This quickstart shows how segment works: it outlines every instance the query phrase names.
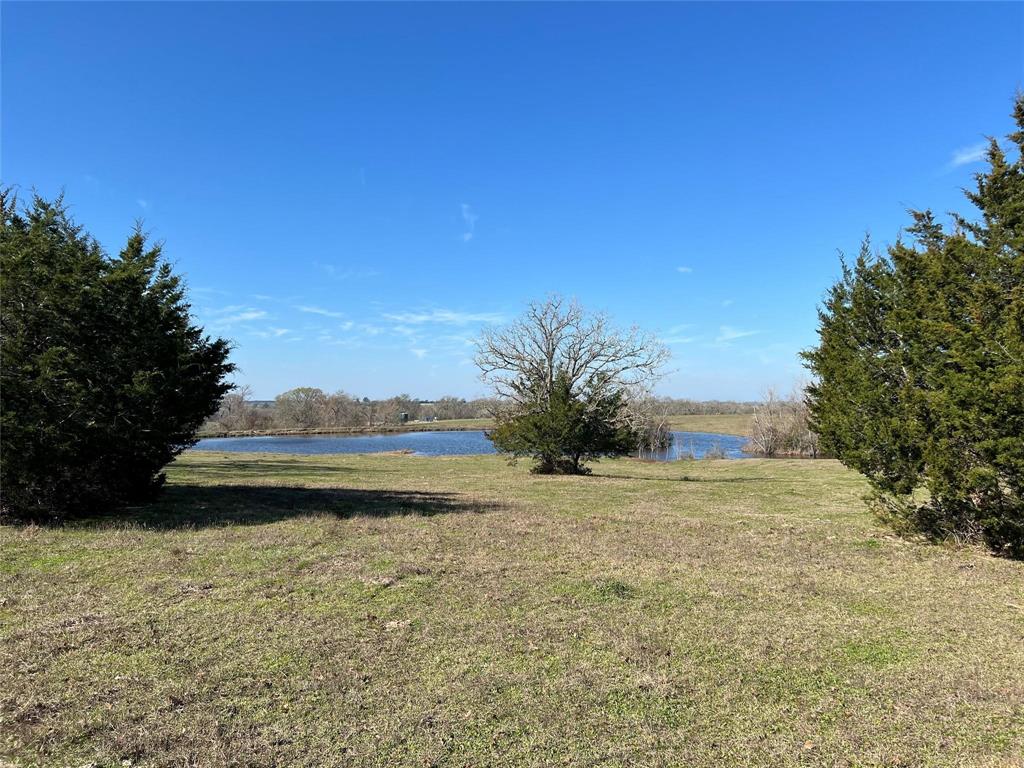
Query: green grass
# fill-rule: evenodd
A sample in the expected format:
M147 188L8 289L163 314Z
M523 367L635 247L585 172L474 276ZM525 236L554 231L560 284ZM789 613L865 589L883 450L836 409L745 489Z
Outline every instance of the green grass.
M626 460L600 462L593 477L537 477L496 457L309 456L191 453L172 466L166 495L155 505L62 528L10 526L0 529L0 765L200 766L589 765L618 766L1019 766L1024 752L1024 564L995 559L981 551L903 542L879 529L862 506L860 478L830 461L753 460L657 464Z
M752 432L752 414L711 414L709 415L686 415L670 417L669 423L672 429L684 431L701 432L747 436Z

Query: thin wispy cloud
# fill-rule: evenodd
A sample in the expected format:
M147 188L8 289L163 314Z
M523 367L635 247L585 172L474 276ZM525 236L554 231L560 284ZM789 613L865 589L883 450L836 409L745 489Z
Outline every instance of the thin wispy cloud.
M661 340L664 344L671 345L676 345L692 343L697 340L697 337L689 336L676 335L662 338Z
M984 160L988 149L988 142L980 142L973 145L955 150L949 164L950 169Z
M289 330L291 329L270 327L264 330L253 331L252 334L257 337L267 339L271 339L280 338L292 332Z
M677 272L684 274L688 274L693 272L693 268L688 266L678 266L676 269Z
M268 318L268 313L263 310L235 305L210 311L214 318L212 325L216 327L227 327L241 323Z
M463 348L475 346L477 340L473 336L457 334L445 334L437 337L437 341L456 348L461 347Z
M669 328L665 336L661 338L662 342L669 345L690 343L698 339L695 337L684 332L694 327L693 324L686 323L676 325Z
M501 314L490 312L462 312L445 309L436 309L428 311L395 313L385 313L384 317L397 323L405 325L436 324L459 325L466 325L476 323L500 323L504 319Z
M762 332L758 330L740 330L723 324L719 329L719 335L716 337L715 342L721 344L760 334Z
M222 324L231 324L241 322L247 322L268 317L268 312L261 310L248 310L219 319Z
M149 202L146 200L141 198L136 200L137 204L143 209L147 209L149 206Z
M465 226L465 230L462 235L463 242L469 242L475 235L475 225L479 217L472 209L470 205L462 202L461 207L462 216Z
M726 299L721 302L721 306L724 308L730 307L734 304L734 300L730 298L731 299Z
M427 356L428 352L426 349L418 348L414 348L409 351L419 359L423 359Z
M379 271L371 269L356 269L348 268L328 263L314 262L314 266L335 280L341 281L353 279L359 279L376 277L380 275Z
M344 317L344 313L330 310L321 307L308 305L296 305L294 309L305 313L318 315L333 318L340 318Z

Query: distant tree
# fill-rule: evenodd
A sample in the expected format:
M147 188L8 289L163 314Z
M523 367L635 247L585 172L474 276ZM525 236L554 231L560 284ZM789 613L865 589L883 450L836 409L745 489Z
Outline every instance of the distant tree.
M148 245L145 233L137 226L117 258L109 258L98 243L71 220L61 197L51 202L35 195L31 205L20 209L15 194L8 190L0 192L0 356L0 481L3 513L22 516L65 516L149 499L165 480L161 470L177 454L194 443L197 429L213 413L230 386L225 378L234 368L228 361L229 344L221 339L211 339L192 321L183 284L161 257L161 245Z
M387 424L397 424L402 422L401 414L405 413L408 420L415 420L419 418L420 412L420 406L419 401L414 399L409 394L401 394L381 402L378 414L382 421Z
M771 458L784 449L786 435L785 424L786 420L784 406L774 388L768 387L762 400L753 413L750 446L757 453Z
M496 414L497 426L491 434L497 448L515 455L532 455L536 460L535 472L580 472L585 462L599 456L626 452L634 446L636 438L627 428L627 407L631 399L644 395L669 355L667 349L653 338L634 328L623 332L612 327L604 315L586 313L578 304L553 296L543 303L532 303L522 317L505 329L485 331L478 342L476 360L484 381L490 384L505 404Z
M639 455L666 450L672 443L672 438L669 420L670 408L667 400L651 397L637 397L627 401L623 414L623 420L634 439L632 449Z
M786 445L787 451L793 455L811 458L819 458L822 454L819 436L812 427L811 416L806 394L806 385L791 395L788 402L787 419L785 425Z
M222 429L228 431L235 431L245 429L246 412L249 408L247 400L251 398L251 389L247 386L240 386L222 397L219 408L211 419Z
M820 454L819 438L811 427L810 416L804 388L799 387L787 398L780 397L774 388L769 387L760 403L756 405L751 423L751 434L747 450L768 457L780 455L816 458Z
M327 401L327 396L320 388L300 387L279 394L275 399L275 414L277 419L282 426L306 429L315 428L322 425Z
M211 419L213 427L226 431L252 431L269 428L271 420L269 412L265 409L255 407L252 402L252 392L249 386L237 387L222 398L220 407L215 415Z
M433 404L434 408L434 413L439 420L446 420L466 418L470 418L469 411L470 405L463 399L450 396L446 396L439 399Z
M361 424L363 419L362 412L362 407L358 400L340 390L326 397L323 408L322 419L322 426L329 427L353 427Z
M1009 136L1018 153L1012 163L995 140L989 141L987 172L976 175L976 189L965 193L982 214L978 222L956 215L951 232L936 223L930 211L912 212L911 243L900 240L883 255L873 255L867 241L853 265L843 264L842 278L832 287L819 314L819 345L804 356L817 381L808 388L808 405L823 447L869 478L878 515L901 531L923 533L934 538L983 539L995 552L1024 558L1024 161L1024 95L1014 105L1018 130Z

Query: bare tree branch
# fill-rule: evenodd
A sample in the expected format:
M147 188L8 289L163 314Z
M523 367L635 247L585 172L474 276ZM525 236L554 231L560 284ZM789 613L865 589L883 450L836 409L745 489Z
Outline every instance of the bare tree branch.
M483 381L491 386L497 396L521 406L544 404L548 401L556 376L564 371L570 383L572 395L577 398L588 392L598 394L618 389L628 392L647 390L660 377L662 368L669 358L669 350L654 338L635 327L625 330L615 329L605 315L586 313L575 301L567 302L559 296L553 296L542 302L532 302L522 317L506 328L485 330L478 341L475 359Z

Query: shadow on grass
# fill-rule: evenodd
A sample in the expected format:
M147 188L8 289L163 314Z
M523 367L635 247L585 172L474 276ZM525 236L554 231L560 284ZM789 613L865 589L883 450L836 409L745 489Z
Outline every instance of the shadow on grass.
M358 473L363 475L373 473L392 473L396 470L349 466L334 464L318 464L305 461L290 461L286 459L260 459L243 460L229 459L174 465L170 465L171 472L186 477L197 477L230 475L239 480L244 480L254 477L260 477L270 473L292 473L298 475L320 474L333 475Z
M665 482L706 483L726 483L765 482L766 478L740 477L715 478L709 477L694 477L686 475L678 477L642 476L632 475L608 474L592 473L589 477L608 479L635 480Z
M421 491L371 490L336 488L312 488L273 486L223 485L210 486L174 484L168 485L154 503L74 522L75 526L139 525L146 528L166 530L265 524L306 516L325 516L343 519L358 517L429 516L459 513L481 513L499 510L502 506L493 502L464 497L459 494Z

